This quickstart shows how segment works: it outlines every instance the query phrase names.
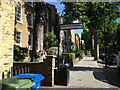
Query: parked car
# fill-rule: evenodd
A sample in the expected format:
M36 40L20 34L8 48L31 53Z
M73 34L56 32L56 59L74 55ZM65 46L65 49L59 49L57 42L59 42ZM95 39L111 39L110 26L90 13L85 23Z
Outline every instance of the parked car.
M100 59L104 61L105 55L105 53L104 52L100 52Z
M117 65L118 54L117 56L116 54L112 52L113 53L109 53L108 56L107 63L110 64L116 64Z
M118 58L117 63L118 71L120 74L120 52L118 52Z

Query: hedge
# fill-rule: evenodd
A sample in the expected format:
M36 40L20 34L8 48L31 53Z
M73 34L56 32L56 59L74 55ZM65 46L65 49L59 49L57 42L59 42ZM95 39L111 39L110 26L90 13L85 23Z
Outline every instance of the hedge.
M69 59L68 62L74 61L75 59L75 53L62 53L62 55L69 55Z
M47 52L48 55L58 55L58 47L50 47ZM59 48L59 55L61 55L61 50Z
M82 58L86 55L85 54L84 50L79 50L75 53L78 54L80 54L81 59Z

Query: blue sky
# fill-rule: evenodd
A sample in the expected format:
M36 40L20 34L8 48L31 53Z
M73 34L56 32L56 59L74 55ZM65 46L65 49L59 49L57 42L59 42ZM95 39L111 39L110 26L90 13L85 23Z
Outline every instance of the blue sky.
M62 14L62 12L64 9L64 4L60 4L60 2L49 2L47 3L52 4L56 6L57 9L58 7L58 13Z

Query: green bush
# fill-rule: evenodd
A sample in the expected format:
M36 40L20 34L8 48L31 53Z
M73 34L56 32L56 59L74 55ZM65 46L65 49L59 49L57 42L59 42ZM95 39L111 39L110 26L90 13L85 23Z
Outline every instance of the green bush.
M14 60L17 61L23 62L26 56L27 57L29 53L29 52L28 48L23 48L19 46L14 45Z
M82 58L86 55L85 54L84 50L79 50L75 53L78 54L80 54L81 59Z
M88 51L89 50L86 50L84 51L87 56Z
M62 53L62 55L66 54L64 55L69 55L69 59L68 62L74 61L75 59L75 53Z
M58 47L50 47L47 52L48 55L58 55ZM59 54L60 56L62 52L60 51L62 50L59 50Z
M44 35L44 40L43 38L44 42L43 40L44 44L44 47L46 50L47 46L49 47L54 46L56 46L58 42L57 38L55 34L51 32L46 33Z

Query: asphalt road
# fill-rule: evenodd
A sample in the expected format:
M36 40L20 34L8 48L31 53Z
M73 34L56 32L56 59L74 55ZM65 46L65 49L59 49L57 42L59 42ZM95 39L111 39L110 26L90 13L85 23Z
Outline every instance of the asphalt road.
M117 69L117 65L109 65L107 69L104 68L104 64L100 64L99 62L98 66L99 65L100 68L101 66L103 74L111 87L118 88L120 88L120 74L119 74Z

